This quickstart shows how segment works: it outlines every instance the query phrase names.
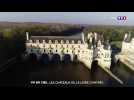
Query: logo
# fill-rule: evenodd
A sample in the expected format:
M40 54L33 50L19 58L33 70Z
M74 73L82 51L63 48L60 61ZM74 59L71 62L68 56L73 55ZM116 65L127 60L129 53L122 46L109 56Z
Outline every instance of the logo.
M117 16L117 20L120 21L126 21L127 20L127 16Z

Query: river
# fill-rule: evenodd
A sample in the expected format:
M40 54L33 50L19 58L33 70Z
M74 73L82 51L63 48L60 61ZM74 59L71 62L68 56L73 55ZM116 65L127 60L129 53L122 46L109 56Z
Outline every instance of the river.
M92 65L92 69L90 70L85 66L82 63L78 62L62 63L64 62L54 63L42 64L37 61L31 62L24 61L20 61L16 63L9 66L9 68L3 72L0 73L0 77L1 83L0 81L0 86L27 86L31 85L30 82L31 81L53 81L88 81L90 82L101 81L103 84L77 85L69 85L72 86L111 86L115 87L116 86L121 86L123 85L121 85L115 80L105 72L96 64ZM122 86L133 86L134 86L134 73L129 70L129 69L125 67L125 65L120 62L119 63L113 66L112 65L111 71L122 80L126 83Z

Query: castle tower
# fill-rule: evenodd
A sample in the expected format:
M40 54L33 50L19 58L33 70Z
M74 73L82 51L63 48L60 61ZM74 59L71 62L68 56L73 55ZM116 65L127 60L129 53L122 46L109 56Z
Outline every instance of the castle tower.
M26 40L29 40L29 34L30 33L26 32Z
M97 40L97 34L98 33L94 32L95 43Z
M125 33L124 40L125 41L127 39L128 35L129 34Z
M92 36L93 35L91 31L89 34L88 32L87 39L89 40Z
M85 42L84 33L82 31L82 40L84 44Z
M109 44L108 49L109 50L111 50L111 46Z

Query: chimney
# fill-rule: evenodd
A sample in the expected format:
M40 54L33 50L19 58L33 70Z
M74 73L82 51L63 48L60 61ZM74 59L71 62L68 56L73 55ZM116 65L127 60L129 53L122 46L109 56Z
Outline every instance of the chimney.
M84 33L82 31L82 40L84 44L85 42Z
M29 40L29 34L30 33L26 32L26 40Z

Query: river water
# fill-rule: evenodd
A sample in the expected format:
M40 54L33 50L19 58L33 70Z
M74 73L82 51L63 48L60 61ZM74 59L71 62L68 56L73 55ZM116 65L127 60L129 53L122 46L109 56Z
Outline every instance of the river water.
M83 86L122 86L119 83L110 76L102 69L96 64L92 65L92 69L91 70L89 69L83 64L79 62L76 63L72 62L70 63L64 63L52 64L48 63L50 64L46 64L44 65L40 64L40 67L36 67L39 66L38 63L33 65L34 64L30 64L31 67L32 65L32 71L30 73L29 77L30 81L36 80L40 80L55 81L81 81L98 82L103 82L103 84L98 84L82 85Z
M111 71L117 76L124 81L124 85L127 86L133 86L134 88L134 72L127 67L126 65L121 62L117 62L116 64L112 66Z
M37 61L31 62L25 61L20 61L16 63L9 66L9 68L3 72L0 73L0 77L1 83L0 81L0 86L26 86L31 85L30 82L31 81L71 81L95 81L100 81L104 84L99 84L75 85L72 86L134 86L134 73L130 70L123 64L120 62L117 64L113 66L112 65L111 71L122 80L122 81L126 83L123 85L121 85L115 80L100 68L97 64L93 64L92 67L92 69L90 70L85 66L82 63L78 62L62 63L64 62L54 63L42 64Z

